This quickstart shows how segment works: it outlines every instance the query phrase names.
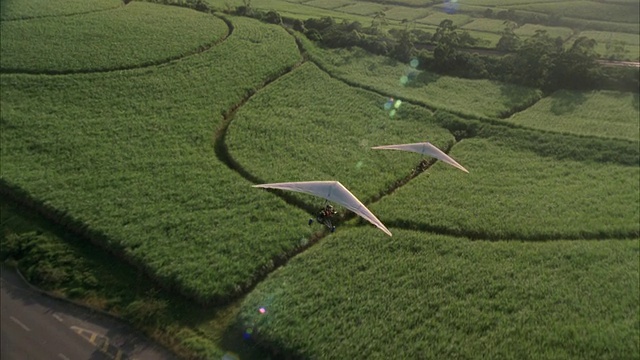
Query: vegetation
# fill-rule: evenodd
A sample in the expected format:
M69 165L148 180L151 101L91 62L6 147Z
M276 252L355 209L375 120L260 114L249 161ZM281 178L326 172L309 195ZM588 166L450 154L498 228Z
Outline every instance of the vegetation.
M21 21L1 21L0 28L2 33L0 69L5 72L58 73L101 71L112 69L123 69L161 63L206 49L226 35L229 30L221 19L196 11L175 7L168 8L148 3L135 2L126 6L109 11L65 17L50 17ZM23 40L29 38L28 42Z
M444 358L477 358L479 354L493 358L543 358L566 359L602 358L632 358L638 354L638 309L640 296L638 278L638 240L525 242L517 241L485 242L393 228L394 238L378 236L375 229L358 228L341 231L305 252L271 275L246 297L241 312L242 323L258 343L277 349L280 357L311 358L361 358L374 359L407 358L439 359Z
M538 240L559 239L640 238L637 186L640 180L639 166L574 161L570 158L552 161L547 157L526 149L524 144L513 143L530 141L518 137L516 132L496 135L484 134L488 139L465 139L453 148L451 155L470 171L469 175L440 164L431 171L421 175L372 207L382 221L390 226L483 239L519 239ZM558 146L569 149L580 145L569 142ZM501 136L515 136L506 141L501 141Z
M236 304L217 308L202 308L181 297L168 294L152 284L141 272L115 259L86 241L71 234L39 216L34 216L33 212L3 198L0 202L0 259L5 263L18 267L29 282L45 290L98 310L106 311L136 327L183 359L220 358L227 352L232 352L245 359L262 359L267 356L251 344L241 341L241 332L233 328L232 320L239 309Z
M435 124L429 111L404 103L392 119L383 107L388 98L365 91L354 89L324 73L312 64L306 64L254 96L249 102L238 111L229 128L225 140L231 157L261 182L305 181L338 179L359 198L366 203L382 194L407 175L407 171L418 164L420 160L407 158L403 161L385 152L369 150L372 146L399 143L403 141L424 141L425 137L441 148L446 149L453 145L453 136ZM324 200L315 198L304 197L314 213ZM300 84L315 84L311 88ZM275 167L273 159L280 159Z
M371 56L358 49L349 50L339 49L324 51L302 39L305 49L314 60L333 75L352 84L427 106L436 109L442 109L466 115L482 117L495 117L529 105L540 98L541 92L534 89L483 80L471 80L439 75L414 68L409 65L394 61L382 56ZM464 92L464 96L459 95Z
M28 1L12 0L3 0L0 4L0 21L37 18L42 17L52 17L66 15L80 14L114 9L123 5L123 0L103 0L97 1L75 0L32 0ZM8 34L3 31L3 37Z
M138 267L167 288L174 289L202 303L226 300L242 293L258 276L274 266L274 260L297 247L301 238L309 235L312 231L298 220L306 214L281 202L277 213L263 211L275 201L267 192L251 191L250 184L216 157L213 140L217 128L222 125L223 114L269 79L275 78L299 61L299 53L294 41L282 28L243 18L233 18L235 31L225 42L201 54L156 69L56 77L1 74L1 87L2 188L33 204L54 221L65 224Z
M593 136L626 139L633 141L640 141L640 131L638 127L638 122L640 105L637 93L625 93L605 91L585 92L566 91L560 90L543 99L530 108L511 117L507 121L529 127L551 131Z
M90 53L92 39L81 34L126 37L129 48L144 51L149 61L127 59L126 52L91 53L102 65L77 68L90 73L58 76L11 73L4 66L0 75L1 213L0 258L21 268L30 279L52 291L119 315L187 358L221 358L229 350L244 358L474 358L480 351L498 359L528 355L532 358L630 358L639 354L639 197L640 166L637 69L603 68L595 63L599 46L574 25L568 42L565 26L586 20L504 8L498 0L468 0L458 6L414 0L392 11L387 4L361 4L362 16L281 0L268 0L254 8L249 0L227 2L224 11L263 20L205 15L221 3L198 0L153 0L204 12L134 2L117 9L107 0L94 8L53 0L60 7L59 28L45 11L31 19L15 21L27 7L2 5L2 37L24 26L33 41L23 54L2 48L2 61L49 50L37 35L37 25L47 24L47 31L77 28L79 33L59 35ZM348 186L395 234L390 238L349 212L340 218L339 230L331 235L305 222L323 199L250 188L255 182L336 179ZM375 144L432 141L470 170L468 174L413 153L369 150ZM159 31L168 45L153 51L157 38L134 20L144 38L111 27L116 15L148 8L149 24L164 18L168 26ZM477 32L511 54L501 58L470 55L467 48L487 45L457 26L479 16L502 23L496 32ZM6 203L10 197L60 226L54 233L31 224ZM199 24L189 41L173 32L176 10ZM438 13L439 8L455 14L442 18L437 27L416 21ZM61 27L91 18L97 27ZM393 112L385 108L391 96L404 102ZM570 91L565 89L628 89L634 91ZM410 7L417 4L433 6L421 14ZM124 62L132 69L108 72ZM255 350L254 343L270 350L270 355ZM334 8L330 1L320 0L315 5ZM628 29L638 25L606 23ZM40 64L49 75L57 69Z

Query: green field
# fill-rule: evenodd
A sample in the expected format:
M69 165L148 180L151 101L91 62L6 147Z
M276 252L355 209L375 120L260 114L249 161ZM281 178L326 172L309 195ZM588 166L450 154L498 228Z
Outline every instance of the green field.
M517 113L507 120L512 123L532 128L550 131L592 136L625 139L636 141L640 140L639 120L640 116L640 103L637 93L624 93L608 91L585 92L559 91L543 99L527 110Z
M516 107L533 102L540 98L541 94L538 90L483 80L473 80L443 76L413 69L409 65L400 63L381 56L365 56L362 50L349 50L343 49L324 51L312 45L308 41L304 43L313 59L335 76L346 80L350 83L434 108L451 111L466 115L484 117L496 117ZM408 80L411 75L413 80ZM459 95L464 91L464 96Z
M0 59L0 229L0 256L22 269L35 284L121 316L185 358L221 359L229 350L239 358L380 359L632 359L640 355L640 192L640 110L638 93L558 91L548 95L537 89L484 80L473 80L437 75L358 48L326 50L284 27L246 18L141 2L123 4L109 0L53 2L2 0ZM508 5L534 12L585 4L575 17L613 9L599 18L611 20L635 2L461 0L457 14L442 14L445 4L422 0L406 0L407 7L378 2L264 0L250 4L253 8L299 19L326 16L371 24L373 12L384 10L389 23L380 26L384 31L399 26L433 30L433 25L448 17L494 46L505 24L500 20L475 18L490 6L496 13ZM337 179L359 197L393 233L392 238L340 207L336 233L306 222L325 201L317 197L251 188L256 183ZM431 141L469 170L468 174L413 152L370 150L374 145ZM566 39L574 33L564 21L558 28L524 23L516 30L523 39L541 28ZM595 32L586 27L581 33L624 42L630 50L639 47L637 34ZM225 3L206 1L213 9L226 10L248 2L232 0ZM393 116L383 107L390 97L403 101ZM630 30L636 23L600 22Z
M46 73L58 73L100 71L112 69L122 69L162 63L170 59L175 59L208 47L225 36L228 31L227 25L220 19L200 12L177 7L164 7L149 3L135 2L113 10L80 15L61 17L50 17L20 21L3 21L0 26L2 34L0 68L4 71Z
M4 0L0 2L0 20L4 21L9 20L28 19L42 17L55 17L63 15L81 14L85 13L108 10L117 8L123 5L122 0L94 0L90 1L84 0L31 0L27 1L15 0Z
M631 359L638 355L639 323L638 240L584 241L572 240L532 243L517 241L485 242L396 229L392 239L377 236L374 229L349 229L329 238L291 261L259 285L244 301L241 316L248 333L259 341L279 350L280 354L312 359L356 358L379 359L473 359L486 357L500 359L522 358L529 359Z
M301 237L309 236L310 230L297 219L306 216L301 210L283 206L278 213L264 213L264 209L275 201L266 192L251 191L251 184L216 158L213 141L224 113L267 79L276 76L301 59L294 41L284 29L243 18L233 18L235 31L226 41L206 52L157 69L64 77L1 75L2 181L20 188L44 207L60 212L56 217L63 223L81 222L77 227L109 248L119 252L132 263L142 267L157 280L205 303L237 294L259 273L271 266L273 258L297 246ZM272 231L282 225L286 230Z
M226 141L231 156L250 173L265 182L305 181L338 179L365 203L392 187L395 182L407 175L410 169L418 164L419 160L407 157L403 162L384 152L369 150L372 146L399 143L404 140L423 141L428 138L439 147L445 149L451 146L454 140L449 132L436 126L428 110L406 105L400 108L396 117L392 119L384 109L386 98L366 91L354 89L324 73L312 64L306 64L256 96L237 113L229 128ZM317 200L311 203L314 208L322 206L322 200ZM277 166L273 165L275 159L287 159L277 161ZM303 84L316 84L309 88Z
M573 30L569 28L561 27L552 27L540 25L529 24L525 24L521 26L514 30L514 33L522 38L524 38L535 35L537 31L546 31L549 36L553 38L559 37L566 40L573 35Z
M591 20L607 21L636 24L640 21L640 16L638 3L632 4L622 4L610 3L606 4L593 1L565 1L563 2L550 2L522 4L506 6L511 9L523 10L543 13L548 14L557 14L561 16Z
M596 163L571 159L553 160L524 147L530 140L508 133L500 135L486 135L488 139L465 139L453 148L451 155L467 168L470 173L465 174L438 163L433 170L421 175L373 207L387 225L412 229L431 229L445 233L484 239L530 239L633 238L640 237L640 226L637 220L640 216L638 188L640 173L638 166L619 165L615 163ZM569 142L558 146L557 152L577 146ZM400 159L407 154L396 154Z

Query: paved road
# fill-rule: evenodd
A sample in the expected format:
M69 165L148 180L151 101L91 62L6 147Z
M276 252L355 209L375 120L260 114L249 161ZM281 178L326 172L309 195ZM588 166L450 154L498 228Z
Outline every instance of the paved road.
M51 298L31 289L18 275L13 269L2 266L1 270L0 307L1 339L0 356L1 360L45 360L49 359L64 360L105 360L110 359L123 360L127 359L150 360L177 359L173 355L150 341L126 325L112 318L69 303L64 301Z

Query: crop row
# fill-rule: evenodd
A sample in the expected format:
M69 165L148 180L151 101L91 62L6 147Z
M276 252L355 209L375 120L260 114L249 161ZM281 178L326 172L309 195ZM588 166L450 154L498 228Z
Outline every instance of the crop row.
M1 22L0 26L3 36L0 49L3 55L0 61L0 67L3 71L47 73L59 73L96 71L128 68L158 63L177 58L208 47L228 33L227 25L220 19L204 13L182 8L161 6L144 2L134 2L126 6L114 10L64 17L51 17L21 21Z
M23 191L59 222L77 224L75 229L145 270L162 284L203 302L225 299L241 291L260 273L272 266L274 259L299 245L300 239L310 235L312 231L298 222L303 213L268 194L251 188L251 184L215 157L213 137L224 113L261 85L265 80L279 76L301 58L295 42L282 28L243 18L234 18L235 31L226 41L208 51L162 67L120 72L55 77L1 74L1 129L2 159L1 178L4 183Z
M631 358L637 354L639 290L637 257L639 249L638 240L600 241L562 241L531 243L515 241L485 242L396 229L392 239L377 236L375 229L350 229L336 234L292 260L255 288L244 300L241 318L247 334L282 357L309 358L361 358L374 359L407 358L435 359L450 358L477 358L479 354L492 358L544 358L567 359L602 358ZM421 206L430 206L426 200Z

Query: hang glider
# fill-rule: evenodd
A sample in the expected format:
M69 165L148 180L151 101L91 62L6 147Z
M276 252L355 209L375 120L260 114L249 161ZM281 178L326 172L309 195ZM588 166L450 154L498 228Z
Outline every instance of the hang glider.
M252 187L286 190L310 194L323 198L327 200L341 205L368 221L391 237L391 232L386 228L382 222L377 219L375 215L368 210L351 192L338 181L309 181L307 182L297 182L277 183L254 185Z
M421 143L403 144L372 147L372 149L383 149L398 150L414 152L433 157L453 166L467 173L469 172L466 169L445 153L430 143L428 142L423 142Z

